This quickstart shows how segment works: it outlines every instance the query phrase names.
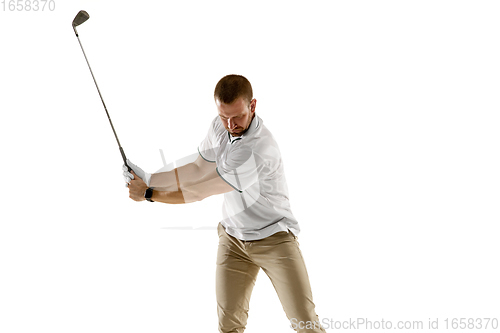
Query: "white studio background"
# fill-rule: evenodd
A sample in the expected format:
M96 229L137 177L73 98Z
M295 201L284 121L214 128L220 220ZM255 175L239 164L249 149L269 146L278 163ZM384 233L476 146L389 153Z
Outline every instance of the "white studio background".
M127 157L151 173L162 167L161 148L168 163L194 153L216 112L212 97L215 84L224 74L244 74L253 84L258 113L278 140L285 164L292 208L303 229L299 239L308 269L320 319L351 319L424 321L438 319L442 329L446 318L492 318L499 315L499 178L500 4L496 1L126 1L55 1L55 11L10 11L6 0L0 13L0 86L2 182L0 238L0 332L216 332L215 261L218 238L214 229L221 217L221 196L186 206L131 202L122 179L120 155L104 111L70 22L81 8L92 17L77 29ZM253 293L247 332L292 332L271 283L262 272Z

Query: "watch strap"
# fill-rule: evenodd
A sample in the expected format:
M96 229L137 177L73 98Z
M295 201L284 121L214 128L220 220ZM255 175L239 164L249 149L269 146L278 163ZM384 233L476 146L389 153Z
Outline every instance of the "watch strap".
M149 189L146 189L144 196L146 200L150 202L154 202L151 198L153 194L153 189L151 188L147 188Z

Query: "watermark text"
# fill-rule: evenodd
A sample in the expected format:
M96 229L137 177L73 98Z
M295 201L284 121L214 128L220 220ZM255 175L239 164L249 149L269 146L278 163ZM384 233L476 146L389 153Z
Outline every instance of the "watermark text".
M32 12L45 11L54 11L56 7L56 3L55 0L2 0L1 3L1 7L0 7L2 11L6 11L15 12L13 11L22 12L27 12L34 11Z
M337 320L330 318L324 318L320 321L300 321L293 317L290 321L290 327L295 330L310 330L322 328L326 330L328 329L343 330L414 330L475 330L499 330L499 322L498 318L429 318L426 320L401 320L395 321L383 319L375 320L371 320L367 318L350 318L346 320Z

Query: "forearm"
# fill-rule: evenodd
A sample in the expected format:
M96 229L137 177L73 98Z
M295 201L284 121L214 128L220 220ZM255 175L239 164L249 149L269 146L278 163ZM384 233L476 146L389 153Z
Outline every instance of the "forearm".
M175 204L189 203L199 201L212 195L224 193L235 190L220 178L215 167L215 163L204 160L202 156L198 156L197 160L194 163L190 163L168 172L153 174L149 186L154 188L152 200L164 203Z
M167 172L155 173L151 175L150 186L152 187L161 189L167 191L175 191L182 187L184 183L193 181L199 178L199 168L195 163L190 163L183 166L179 167Z
M199 201L198 197L194 195L191 191L184 189L183 191L182 189L175 191L163 191L155 189L151 198L153 201L158 202L169 204L182 204L194 202Z
M151 198L154 202L158 202L170 204L184 204L185 202L184 198L182 194L182 191L163 191L153 190L153 194Z
M174 191L170 191L160 190L155 187L151 200L169 204L182 204L200 201L210 196L234 191L233 187L220 177L216 169L214 169L201 178L191 182L184 182L184 184Z

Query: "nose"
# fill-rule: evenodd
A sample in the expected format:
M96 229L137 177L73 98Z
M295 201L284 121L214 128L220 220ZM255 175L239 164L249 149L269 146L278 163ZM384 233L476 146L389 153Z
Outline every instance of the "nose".
M228 128L232 129L236 127L236 122L235 124L234 120L228 119Z

